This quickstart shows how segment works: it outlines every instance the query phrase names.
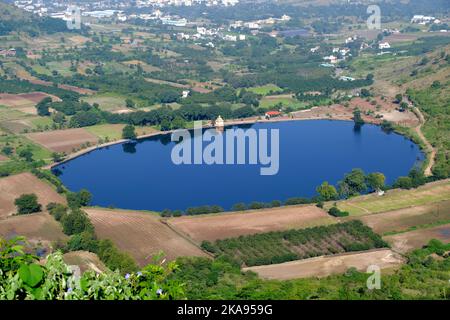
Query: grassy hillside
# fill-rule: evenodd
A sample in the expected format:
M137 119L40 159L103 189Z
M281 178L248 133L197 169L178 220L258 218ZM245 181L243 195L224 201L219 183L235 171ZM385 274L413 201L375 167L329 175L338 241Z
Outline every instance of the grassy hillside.
M66 32L68 31L66 24L63 20L46 17L40 17L29 13L4 2L0 2L0 35L6 35L12 32L25 32L32 36L34 36L45 33Z

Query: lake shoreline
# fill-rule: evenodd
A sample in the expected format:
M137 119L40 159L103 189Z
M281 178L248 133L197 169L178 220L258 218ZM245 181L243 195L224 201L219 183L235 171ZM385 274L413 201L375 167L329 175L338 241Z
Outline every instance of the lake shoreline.
M43 167L45 169L50 170L55 167L70 161L93 151L102 149L111 146L124 143L131 142L135 140L141 140L152 137L174 133L173 132L180 129L175 130L161 131L156 131L148 134L137 136L137 138L133 140L125 139L121 139L104 143L102 144L92 146L78 151L74 153L69 154L63 161L50 164ZM352 119L347 119L319 118L302 118L280 117L269 119L270 120L255 118L244 118L239 120L235 119L227 121L224 121L224 127L229 127L229 126L250 124L261 123L270 123L292 121L322 120L341 121L352 121ZM203 129L214 128L214 126L210 124L205 125L201 125ZM192 130L191 128L185 130ZM374 122L369 124L375 124Z
M146 139L152 137L170 134L179 129L163 131L156 131L148 134L137 136L137 138L133 140L125 139L121 139L93 146L87 148L68 155L63 161L50 164L42 168L47 170L51 170L55 167L80 157L96 150L98 150L112 146L129 142ZM224 127L228 127L236 125L241 125L261 123L271 123L295 121L326 120L333 121L344 121L349 122L354 120L350 117L333 118L327 117L316 117L300 118L283 116L270 119L251 118L235 119L224 121ZM215 126L211 124L202 125L202 129L214 128ZM375 125L381 125L376 121L370 121L370 120L365 123ZM396 132L399 134L404 136L414 143L415 143L412 138L407 136L402 133ZM193 130L190 128L186 130Z

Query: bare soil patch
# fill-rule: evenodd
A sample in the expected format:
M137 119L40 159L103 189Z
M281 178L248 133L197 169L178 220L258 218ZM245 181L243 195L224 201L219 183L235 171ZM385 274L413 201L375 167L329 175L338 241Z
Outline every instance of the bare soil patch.
M32 114L38 114L35 108L35 105L45 98L48 97L52 98L52 101L62 101L57 97L46 93L40 92L33 92L29 93L17 94L12 94L4 93L0 94L0 104L13 108L25 113Z
M397 110L398 106L388 99L388 98L384 100L377 96L370 101L360 98L355 98L349 101L348 105L334 104L336 105L315 107L307 110L303 110L292 113L295 118L306 119L323 119L350 120L353 118L353 112L355 108L359 108L362 112L363 119L368 122L379 124L384 120L390 121L400 125L411 127L419 124L419 120L413 112L409 111L401 112ZM377 117L377 115L382 117Z
M82 128L78 128L76 129L58 130L54 131L33 133L27 134L27 137L31 140L39 144L52 151L59 152L64 152L69 153L73 151L73 149L79 148L83 144L89 143L91 144L95 144L98 142L98 138L93 134Z
M93 271L97 273L101 273L107 270L107 268L102 262L96 254L91 252L85 251L73 251L67 253L63 255L63 259L67 265L77 265L80 269L82 273L86 271Z
M286 207L269 209L254 211L227 213L223 213L216 215L212 215L170 218L168 224L198 242L205 240L212 241L240 236L267 232L309 227L333 223L339 221L331 217L323 210L315 206L290 206Z
M400 255L388 249L382 249L358 253L352 253L333 256L325 256L271 265L259 266L244 268L243 271L251 271L255 272L264 279L288 280L292 279L314 277L325 277L334 274L345 273L349 268L353 267L360 271L366 271L368 266L373 265L377 265L382 269L399 267L405 261Z
M62 232L62 228L59 222L58 222L51 216L47 213L42 212L34 214L9 217L0 221L0 236L8 239L17 236L25 236L30 243L41 243L46 246L50 246L53 241L67 240L67 236Z
M414 41L418 39L418 36L409 34L393 34L384 38L384 40L390 43L390 44L402 42L407 42Z
M362 222L370 227L377 233L381 234L389 232L397 232L406 230L411 227L435 223L441 221L450 221L450 201L443 201L435 203L392 211L358 217Z
M132 255L140 265L145 265L152 262L152 256L163 250L168 260L173 260L181 256L208 256L202 250L186 239L174 231L161 221L160 217L150 213L89 208L91 209L85 209L95 227L97 236L101 238L110 239L122 250Z
M427 244L430 240L435 239L439 240L445 243L450 243L450 224L444 225L426 229L421 229L417 230L394 235L390 236L383 237L383 239L391 244L393 250L404 253L413 249L420 248Z
M40 180L30 173L24 173L20 174L2 178L0 180L0 219L4 218L17 212L14 202L14 200L23 194L35 193L38 198L38 202L43 205L43 209L49 203L53 202L58 203L65 203L65 199L55 191L52 186Z

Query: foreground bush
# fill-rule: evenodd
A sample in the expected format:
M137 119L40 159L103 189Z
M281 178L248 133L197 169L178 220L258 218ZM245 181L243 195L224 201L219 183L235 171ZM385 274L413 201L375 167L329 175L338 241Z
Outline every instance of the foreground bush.
M48 255L44 264L40 264L37 257L24 252L23 238L16 238L8 241L0 238L0 300L86 300L90 299L107 300L117 299L124 300L185 299L183 287L177 280L169 279L170 275L179 267L173 262L164 267L160 265L148 265L139 272L130 274L124 276L117 272L108 271L98 274L92 271L88 271L79 276L72 271L71 267L64 263L61 252Z

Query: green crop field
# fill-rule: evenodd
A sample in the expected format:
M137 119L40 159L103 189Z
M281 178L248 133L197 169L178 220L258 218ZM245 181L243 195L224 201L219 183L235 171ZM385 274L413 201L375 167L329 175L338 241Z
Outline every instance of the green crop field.
M282 89L276 85L271 84L267 84L267 85L255 87L248 88L247 90L260 95L266 95L282 91Z

